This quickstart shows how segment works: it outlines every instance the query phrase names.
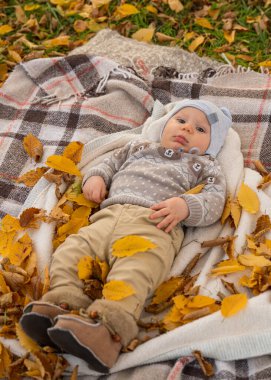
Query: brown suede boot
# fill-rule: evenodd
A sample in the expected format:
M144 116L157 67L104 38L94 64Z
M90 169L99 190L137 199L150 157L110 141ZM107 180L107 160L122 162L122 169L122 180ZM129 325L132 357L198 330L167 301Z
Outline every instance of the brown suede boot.
M71 354L84 360L94 369L99 372L107 373L117 360L122 346L120 342L114 340L109 331L103 324L94 322L93 320L72 314L68 314L66 315L60 315L55 319L56 323L54 326L48 329L48 335L55 344L65 352Z
M61 314L65 314L70 312L59 306L45 302L36 301L28 304L24 309L22 317L20 319L19 323L23 329L26 334L35 341L41 346L50 346L55 347L55 344L51 340L47 333L47 329L53 326L55 317Z

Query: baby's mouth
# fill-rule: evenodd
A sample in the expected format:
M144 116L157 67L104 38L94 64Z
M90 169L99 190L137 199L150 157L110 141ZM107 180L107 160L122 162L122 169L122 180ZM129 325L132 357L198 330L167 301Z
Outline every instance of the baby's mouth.
M188 144L188 140L183 136L179 135L180 136L175 136L175 141L183 145L187 145Z

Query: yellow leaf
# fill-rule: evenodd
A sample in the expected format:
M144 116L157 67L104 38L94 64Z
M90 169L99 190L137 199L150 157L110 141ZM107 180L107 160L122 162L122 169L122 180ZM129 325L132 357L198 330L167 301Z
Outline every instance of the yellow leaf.
M78 141L76 141L68 144L68 146L64 149L63 156L70 159L76 164L78 164L81 160L84 144ZM79 21L78 19L77 21Z
M1 229L2 231L7 233L20 231L23 229L20 224L19 220L17 218L10 216L12 215L7 214L1 221Z
M71 216L71 219L65 224L59 227L57 231L57 239L63 242L66 238L68 236L71 234L77 233L80 228L88 225L89 224L88 219L90 213L90 209L88 207L82 206L75 210Z
M86 199L84 196L84 194L82 193L78 195L77 195L74 193L70 193L68 194L67 195L67 200L73 201L79 205L84 206L91 208L96 208L98 205L95 203Z
M118 257L122 257L131 256L137 253L147 251L156 247L157 246L147 239L144 238L140 236L134 235L128 235L123 238L117 240L113 243L112 248L113 250L112 255Z
M1 63L0 66L0 81L5 81L7 77L8 67L6 63Z
M258 64L258 66L269 67L271 67L271 60L265 60L267 61L263 61Z
M28 351L34 353L40 350L41 350L40 346L33 340L29 337L28 337L19 324L16 324L16 334L22 347L23 347Z
M45 167L40 167L33 170L29 171L21 176L17 178L16 182L19 183L23 183L27 186L29 187L33 187L46 172L49 169Z
M185 192L185 194L196 194L200 193L205 186L205 184L200 184L191 189Z
M55 169L58 170L77 176L81 176L81 174L75 163L70 159L63 156L56 155L52 155L47 158L46 165Z
M193 30L192 32L185 32L184 36L183 40L184 38L184 42L186 42L190 40L196 36L196 34Z
M6 294L10 292L10 288L8 287L4 278L1 272L0 274L0 289L1 293Z
M174 306L170 309L169 313L166 314L163 320L164 323L171 322L176 323L181 322L181 320L183 316L180 312L176 305L172 305Z
M157 38L159 42L162 42L173 41L177 38L169 36L165 34L158 32L156 32L155 35Z
M171 10L176 11L174 12L178 13L183 10L184 7L182 3L178 0L168 0L168 4Z
M188 298L187 298L183 295L179 295L173 298L173 300L175 305L178 310L182 310L186 307L188 302Z
M39 139L30 133L26 136L24 137L23 141L23 145L26 152L30 157L34 158L34 159L37 163L41 158L43 154L43 147Z
M224 30L223 33L224 33L224 37L229 43L230 45L233 41L234 43L236 31L234 30L230 31Z
M132 38L138 41L149 42L151 42L152 39L154 34L155 29L151 28L144 28L140 29L136 32L132 34Z
M225 297L222 301L221 308L221 312L224 317L229 317L234 315L246 307L247 303L247 298L246 294L235 294Z
M10 351L1 343L0 344L0 378L2 379L6 378L10 378L9 368L12 363Z
M79 260L78 265L78 275L79 279L84 280L88 279L91 277L92 273L92 264L93 258L89 256L84 256Z
M45 47L46 48L50 48L58 46L69 46L70 40L70 36L64 35L62 36L56 37L56 38L44 41L43 44Z
M241 264L247 266L255 266L260 267L269 266L271 265L271 261L267 259L263 256L261 256L250 254L247 255L245 254L238 256L238 259Z
M158 10L152 5L147 5L146 7L146 11L147 10L152 13L155 14L159 13L158 12Z
M41 6L37 4L28 4L24 6L24 10L27 11L32 11L40 8Z
M14 243L10 249L10 253L9 253L8 257L11 263L12 264L20 266L23 261L31 254L32 250L32 241L28 234L26 233L16 242Z
M212 298L207 296L200 295L196 295L187 303L187 307L190 308L200 308L211 305L215 303L215 299Z
M221 218L221 223L224 224L230 215L231 213L231 198L232 197L228 196L225 204Z
M108 300L120 300L124 298L126 298L136 293L135 292L133 288L133 287L129 284L123 281L116 280L112 280L104 285L103 292L103 297Z
M105 28L106 27L105 25L107 24L103 23L98 23L93 20L90 20L88 23L88 29L92 32L97 32Z
M204 41L206 39L202 36L198 36L198 37L194 39L192 43L189 45L188 49L190 52L194 52Z
M9 25L7 24L4 25L0 26L0 35L3 35L8 33L14 29Z
M152 300L152 304L159 304L168 300L175 292L178 288L182 282L182 278L178 277L173 277L168 280L162 283L155 291L155 292L154 296Z
M50 288L50 276L48 266L46 266L44 272L44 276L42 292L42 296L48 292Z
M116 9L114 13L114 16L116 20L119 20L128 16L139 13L139 11L134 5L130 4L123 4L121 5L116 7Z
M241 208L239 203L236 199L231 202L231 213L234 223L235 228L237 228L238 227L241 215Z
M239 272L237 271L242 271L246 269L245 266L240 265L236 259L230 259L221 262L217 264L216 268L212 269L211 271L211 275L216 276L232 273Z
M50 0L51 3L55 5L66 6L70 4L73 0Z
M258 212L260 204L259 201L258 196L250 187L243 183L241 184L237 197L240 205L248 212L253 214Z
M97 261L101 269L101 278L103 283L105 283L107 276L109 272L109 266L106 261L100 261L98 257L96 257L96 263Z
M195 22L196 24L208 29L214 29L212 25L210 23L208 19L204 18L196 18Z

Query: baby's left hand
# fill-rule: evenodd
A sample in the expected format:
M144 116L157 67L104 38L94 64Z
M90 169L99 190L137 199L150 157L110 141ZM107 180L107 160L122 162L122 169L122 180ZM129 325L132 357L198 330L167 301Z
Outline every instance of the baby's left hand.
M154 219L164 217L164 218L161 222L157 224L157 228L162 229L167 233L168 233L181 221L185 219L189 216L189 209L187 204L185 200L181 198L177 197L173 197L159 203L151 206L150 209L157 211L152 213L149 218Z

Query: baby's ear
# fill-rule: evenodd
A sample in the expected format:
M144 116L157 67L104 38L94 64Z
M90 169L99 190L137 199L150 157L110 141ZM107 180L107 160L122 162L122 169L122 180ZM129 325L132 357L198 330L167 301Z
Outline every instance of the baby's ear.
M220 109L225 115L226 116L230 119L231 123L232 121L232 117L231 113L228 108L224 107L221 107Z

